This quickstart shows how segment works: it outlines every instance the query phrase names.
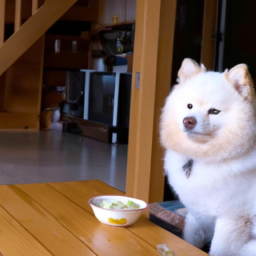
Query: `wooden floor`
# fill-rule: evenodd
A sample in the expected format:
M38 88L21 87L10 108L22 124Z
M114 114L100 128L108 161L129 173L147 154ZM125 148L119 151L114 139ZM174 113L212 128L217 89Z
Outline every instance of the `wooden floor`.
M0 132L0 184L14 184L31 183L54 182L98 179L122 191L125 191L126 177L127 151L127 145L114 145L105 143L92 139L73 134L63 133L59 131L42 131L38 132Z

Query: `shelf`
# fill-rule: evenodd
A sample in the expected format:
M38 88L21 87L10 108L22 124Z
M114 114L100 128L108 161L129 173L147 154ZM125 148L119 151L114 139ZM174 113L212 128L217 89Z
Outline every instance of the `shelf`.
M135 24L135 19L134 21L120 22L116 23L102 24L96 24L92 25L91 32L92 35L94 36L100 32L102 30L109 30L107 29L112 28L124 25Z
M105 24L99 28L101 29L109 27L112 27L124 25L131 24L135 23L135 19L134 21L129 21L123 22L113 23Z

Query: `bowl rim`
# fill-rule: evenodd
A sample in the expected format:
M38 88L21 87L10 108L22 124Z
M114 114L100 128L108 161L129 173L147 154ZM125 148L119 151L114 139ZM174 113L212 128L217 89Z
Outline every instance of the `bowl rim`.
M90 205L103 210L119 212L128 212L133 211L131 212L138 211L143 211L147 209L148 209L149 206L148 203L143 200L139 199L126 196L116 195L98 195L100 196L95 196L91 198L88 200L88 204L90 204ZM101 207L96 205L92 203L93 199L97 198L99 197L123 197L127 198L134 199L144 202L146 205L145 207L136 209L110 209Z

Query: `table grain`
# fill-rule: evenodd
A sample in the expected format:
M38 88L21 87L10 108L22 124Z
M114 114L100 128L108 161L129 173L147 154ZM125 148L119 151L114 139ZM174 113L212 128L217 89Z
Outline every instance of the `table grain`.
M0 186L0 256L25 256L76 255L106 255L110 256L157 255L156 245L164 243L173 251L175 256L202 256L206 254L165 230L149 221L146 217L142 216L134 225L127 227L114 227L102 224L95 217L88 201L93 196L108 194L117 195L124 195L124 193L98 180L89 180L87 181L80 181L56 183L27 184L19 185L4 185Z

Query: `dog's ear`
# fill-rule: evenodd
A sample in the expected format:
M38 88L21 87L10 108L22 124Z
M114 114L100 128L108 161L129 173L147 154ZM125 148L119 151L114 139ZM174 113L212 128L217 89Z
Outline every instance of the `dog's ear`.
M252 100L255 96L254 84L247 67L245 64L239 64L232 68L229 72L225 72L225 73L228 77L228 79L234 86L234 87L238 92L244 99Z
M205 69L204 65L199 66L199 64L193 60L188 58L185 58L182 63L181 67L178 72L178 77L177 81L180 83L183 83L190 78L199 73L207 71L206 70L206 67Z

